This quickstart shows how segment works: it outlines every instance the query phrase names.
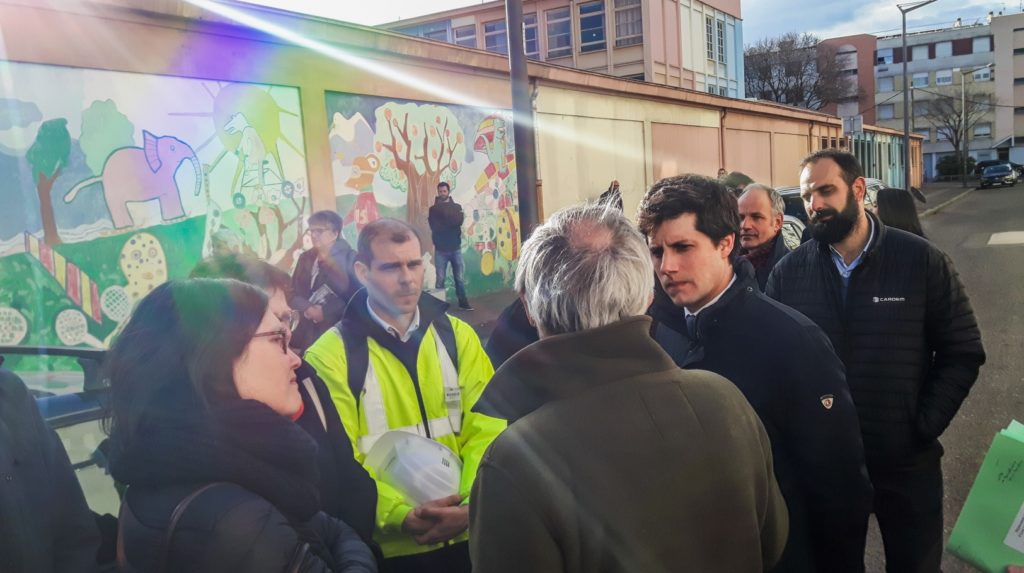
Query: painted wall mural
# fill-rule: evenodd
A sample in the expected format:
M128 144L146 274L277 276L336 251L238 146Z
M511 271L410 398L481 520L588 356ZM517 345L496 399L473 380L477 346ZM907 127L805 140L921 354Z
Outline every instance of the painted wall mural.
M129 315L133 304L163 281L186 276L198 259L219 251L249 252L289 270L303 248L305 219L310 213L298 88L102 71L0 61L0 308L0 344L106 346ZM31 358L10 357L8 363L23 372L45 367ZM47 368L61 367L52 360Z
M409 101L351 94L327 93L327 107L337 208L347 224L343 235L353 245L358 232L367 223L385 216L406 220L420 231L427 254L433 251L426 215L435 198L437 183L448 182L454 199L463 206L466 216L463 229L463 253L466 264L467 291L472 295L510 286L519 254L519 217L511 120L508 111ZM433 271L428 264L428 283L433 282Z

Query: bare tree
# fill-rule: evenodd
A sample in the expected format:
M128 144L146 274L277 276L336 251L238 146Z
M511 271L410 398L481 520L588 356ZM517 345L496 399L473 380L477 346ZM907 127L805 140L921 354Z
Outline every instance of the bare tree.
M963 95L964 104L962 108L960 88L951 87L941 91L927 91L935 98L928 100L915 102L915 106L928 106L917 115L935 127L939 135L948 139L957 157L961 157L966 136L992 108L987 94L983 94L973 87L968 87Z
M842 69L836 47L828 45L821 45L814 34L790 32L774 38L765 38L745 48L745 85L747 94L762 99L817 110L842 100L860 97L860 92Z

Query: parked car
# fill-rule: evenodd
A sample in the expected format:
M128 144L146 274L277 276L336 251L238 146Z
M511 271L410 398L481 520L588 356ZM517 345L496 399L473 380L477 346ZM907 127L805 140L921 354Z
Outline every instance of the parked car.
M103 429L104 405L109 389L101 378L100 369L106 351L97 349L62 347L0 346L0 355L7 359L5 366L12 366L35 397L40 413L61 439L90 508L97 516L103 545L99 551L104 562L99 570L105 573L117 571L114 556L116 521L120 505L120 495L107 469L104 441L107 437ZM21 372L14 363L24 357L30 357L37 367Z
M1024 165L1005 160L1000 159L996 160L987 160L978 162L973 170L973 174L980 177L986 168L998 165L1009 165L1016 173L1018 179L1024 178Z
M1016 170L1012 168L1010 164L1004 163L1005 164L993 165L985 168L980 179L980 187L983 188L1008 185L1012 186L1016 184L1018 180L1018 175Z

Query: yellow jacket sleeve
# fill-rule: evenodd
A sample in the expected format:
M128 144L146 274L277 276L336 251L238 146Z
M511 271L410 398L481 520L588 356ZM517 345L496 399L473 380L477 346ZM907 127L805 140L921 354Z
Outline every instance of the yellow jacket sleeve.
M403 496L387 484L381 481L372 469L364 465L365 457L359 449L357 439L364 433L355 398L352 394L347 378L348 372L344 345L340 337L332 331L322 336L306 351L304 358L313 367L329 389L334 405L344 426L356 459L376 482L377 492L376 527L383 533L399 532L406 516L413 508L405 503Z
M451 321L453 325L458 353L458 364L463 416L462 430L458 439L460 454L463 464L460 488L460 494L465 498L463 503L467 503L483 455L492 442L507 426L506 421L471 411L494 374L493 367L481 344L478 336L471 326L452 316Z

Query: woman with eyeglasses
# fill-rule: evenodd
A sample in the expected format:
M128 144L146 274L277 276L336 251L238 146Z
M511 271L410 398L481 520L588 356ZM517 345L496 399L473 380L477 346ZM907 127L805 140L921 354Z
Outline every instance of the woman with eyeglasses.
M377 571L372 553L350 526L319 511L315 442L292 421L302 414L303 405L294 372L301 360L288 348L290 329L270 309L264 291L234 280L193 279L163 283L141 301L107 357L106 371L111 385L108 426L111 437L111 473L117 481L128 486L121 508L118 559L122 571L148 572L324 572L364 573Z

